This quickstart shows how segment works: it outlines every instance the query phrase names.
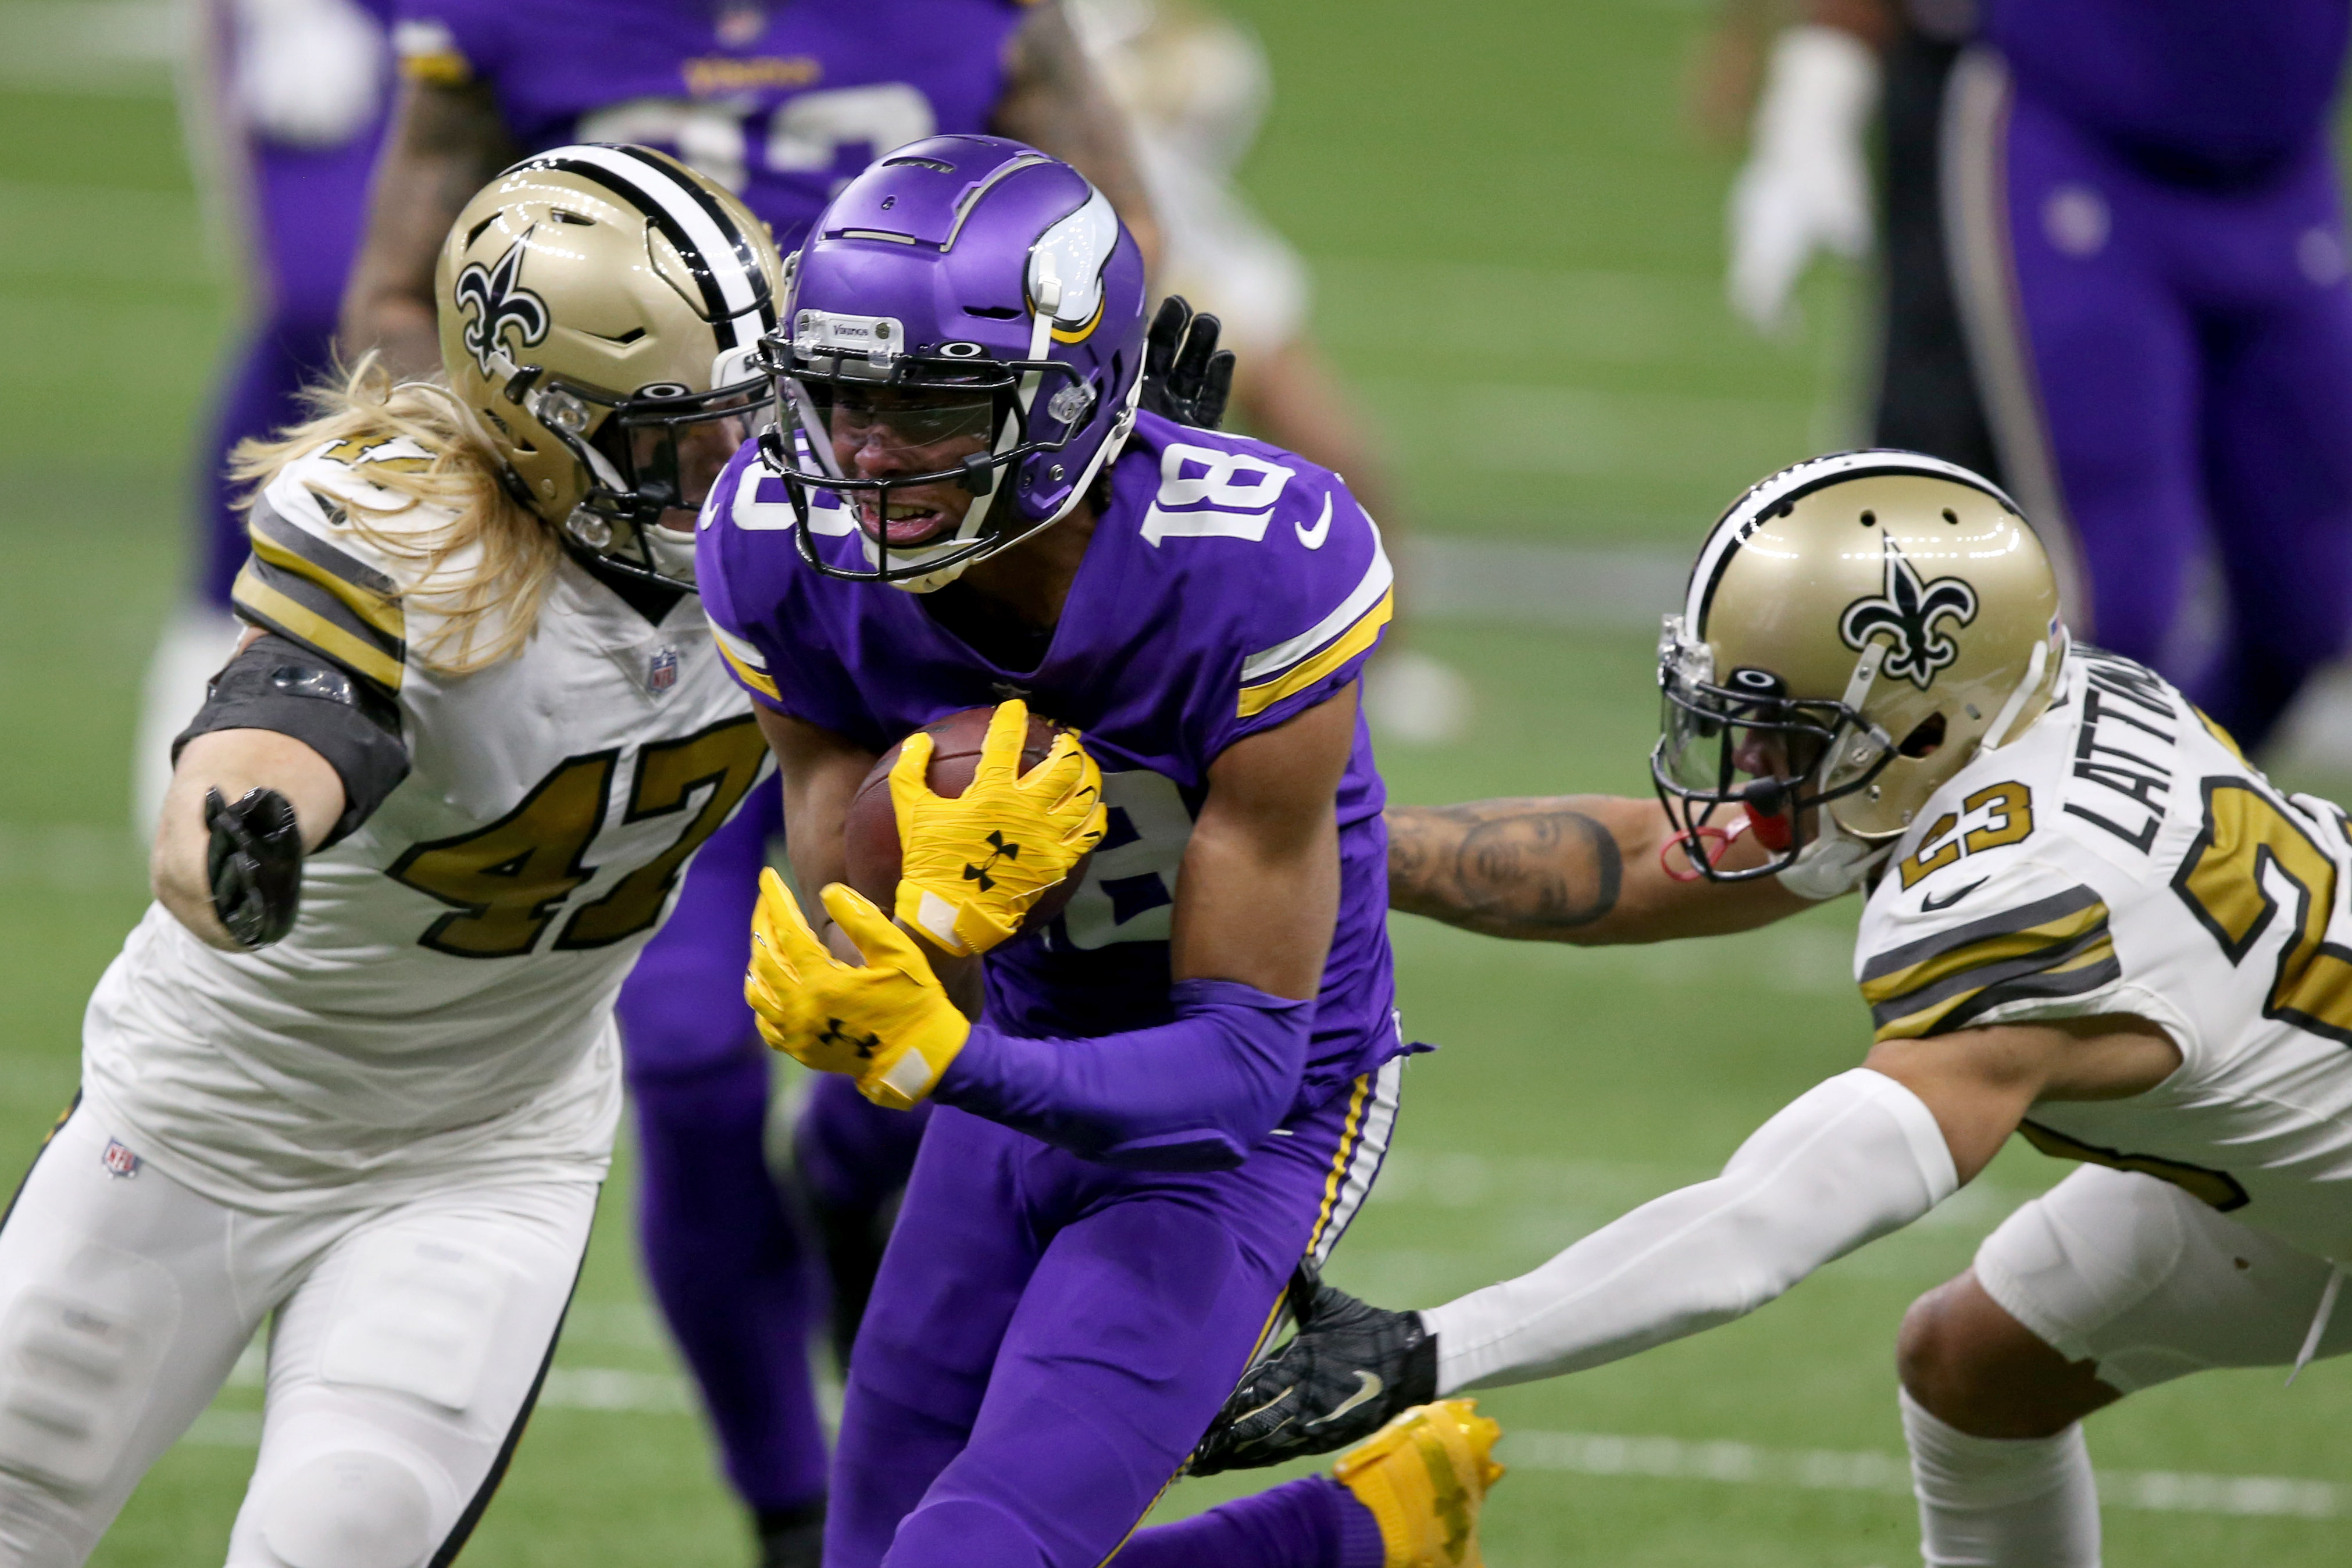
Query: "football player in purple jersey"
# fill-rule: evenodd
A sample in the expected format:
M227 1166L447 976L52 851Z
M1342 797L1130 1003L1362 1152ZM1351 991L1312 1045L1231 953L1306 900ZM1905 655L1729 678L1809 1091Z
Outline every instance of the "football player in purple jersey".
M2341 652L2352 620L2352 296L2332 127L2352 10L2343 0L2288 0L2250 8L2201 0L1990 0L1978 48L1957 67L1946 100L1944 185L1952 258L1972 353L2009 486L2052 541L2078 632L2165 672L2251 750L2260 745L2311 672ZM2182 645L2193 568L2210 551L2226 591L2229 624L2215 654Z
M1144 262L1105 195L1066 163L1001 138L943 135L899 149L846 186L805 241L772 355L782 427L736 457L702 512L697 570L706 610L782 765L789 850L809 910L772 876L758 913L749 992L769 1041L891 1107L937 1103L851 1363L824 1559L831 1568L1092 1568L1113 1553L1185 1461L1234 1378L1273 1327L1293 1272L1327 1257L1368 1193L1392 1129L1403 1055L1385 931L1383 792L1357 703L1361 667L1390 617L1392 576L1376 530L1336 476L1275 447L1142 413ZM893 780L905 866L892 917L845 887L847 805L881 751L943 715L998 703L1004 763L949 800L929 793L919 746ZM1485 1490L1493 1424L1436 1406L1281 1528L1380 1541L1386 1523L1366 1494L1411 1473L1406 1514L1461 1518ZM1014 778L1022 704L1084 733ZM1024 925L1034 899L1090 850L1081 883L1059 914ZM979 988L978 1022L950 999Z
M403 369L431 362L432 258L458 204L512 158L558 142L619 141L659 146L738 193L789 251L836 189L880 152L937 131L1000 129L1051 149L1086 169L1140 235L1153 233L1119 121L1053 0L804 0L679 5L669 0L397 0L395 42L404 82L377 180L367 239L343 308L346 352L376 346ZM639 1135L641 1239L654 1291L703 1391L733 1487L754 1511L770 1563L813 1562L824 1491L824 1453L805 1360L811 1269L763 1158L770 1070L740 998L743 941L767 848L781 826L775 795L764 789L696 856L667 929L647 950L620 999L623 1033ZM842 1083L820 1083L795 1132L797 1172L835 1269L836 1343L845 1343L878 1254L880 1218L911 1163L920 1121L875 1111Z
M231 584L249 554L242 487L229 478L227 455L241 440L264 437L308 416L296 395L330 367L341 296L359 239L370 172L383 137L390 75L386 27L392 0L210 0L196 9L193 68L184 77L190 125L202 128L199 162L237 232L249 279L249 316L243 347L216 388L194 500L195 548L194 594L167 626L150 670L133 776L134 816L142 838L151 833L171 773L170 743L205 699L205 682L234 649L239 630L229 607Z

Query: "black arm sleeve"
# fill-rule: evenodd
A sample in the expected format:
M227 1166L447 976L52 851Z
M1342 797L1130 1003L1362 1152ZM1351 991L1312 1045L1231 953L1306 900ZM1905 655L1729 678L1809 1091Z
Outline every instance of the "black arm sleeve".
M264 634L237 654L209 684L205 706L172 746L174 763L183 746L197 736L225 729L249 728L270 730L298 739L320 754L337 771L346 796L346 809L320 847L334 844L358 828L405 778L410 768L397 701L312 650L276 634Z

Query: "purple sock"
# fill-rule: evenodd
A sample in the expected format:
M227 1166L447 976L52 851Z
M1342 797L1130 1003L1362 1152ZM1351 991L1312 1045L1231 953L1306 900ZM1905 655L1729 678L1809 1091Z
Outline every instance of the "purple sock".
M1374 1516L1344 1486L1326 1477L1311 1477L1229 1502L1191 1519L1139 1531L1116 1558L1119 1568L1196 1568L1212 1563L1221 1568L1383 1568L1385 1548Z
M814 1501L824 1495L826 1457L812 1387L807 1340L816 1314L817 1289L810 1259L781 1202L762 1155L768 1067L765 1056L747 1051L730 1062L691 1073L641 1073L634 1078L640 1136L640 1231L647 1272L663 1312L702 1390L734 1488L753 1510L778 1510Z

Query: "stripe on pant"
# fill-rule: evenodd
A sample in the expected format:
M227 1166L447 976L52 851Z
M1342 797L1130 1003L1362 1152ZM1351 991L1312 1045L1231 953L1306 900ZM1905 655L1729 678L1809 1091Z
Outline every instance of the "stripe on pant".
M1975 377L2010 492L2019 500L2049 556L2060 593L2061 612L2080 639L2095 635L2094 602L2054 458L2016 278L2009 219L2007 146L2013 92L2006 63L1989 48L1974 47L1962 54L1948 79L1941 139L1943 217L1948 266Z

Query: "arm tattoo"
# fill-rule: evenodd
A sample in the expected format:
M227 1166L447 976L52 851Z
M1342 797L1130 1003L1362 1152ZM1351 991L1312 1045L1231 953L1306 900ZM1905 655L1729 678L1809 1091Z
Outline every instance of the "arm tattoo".
M1389 811L1391 906L1490 935L1526 939L1548 939L1602 919L1616 907L1622 880L1622 852L1611 831L1595 818L1553 800L1492 800L1440 808L1393 808Z
M1101 191L1137 239L1148 264L1157 260L1158 235L1156 220L1138 171L1126 120L1109 97L1058 3L1042 0L1020 26L1008 47L1006 85L990 120L993 131L1028 143L1073 165Z
M457 214L477 192L520 154L488 85L411 83L404 89L386 151L374 179L365 240L345 296L341 350L352 360L371 348L382 348L402 373L426 373L438 362L437 341L431 329L435 313L434 274L441 246Z

